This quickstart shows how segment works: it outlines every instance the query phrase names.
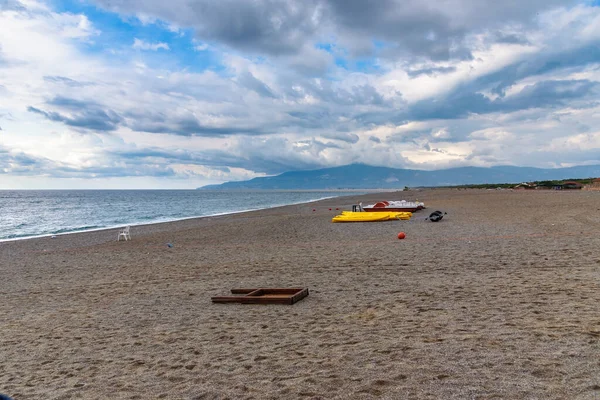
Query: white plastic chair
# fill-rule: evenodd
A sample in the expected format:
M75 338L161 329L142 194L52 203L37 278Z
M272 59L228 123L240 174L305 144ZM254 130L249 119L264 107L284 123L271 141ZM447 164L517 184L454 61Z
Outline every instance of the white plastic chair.
M127 226L121 230L118 235L118 241L120 241L120 237L124 237L125 241L130 240L131 240L130 231L130 226Z

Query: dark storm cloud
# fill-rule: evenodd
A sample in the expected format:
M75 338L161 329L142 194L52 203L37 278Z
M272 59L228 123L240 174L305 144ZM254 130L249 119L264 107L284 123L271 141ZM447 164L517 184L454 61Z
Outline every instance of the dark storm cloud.
M496 36L496 41L499 43L515 44L524 45L530 44L529 40L523 35L514 34L498 33Z
M419 120L438 119L452 119L463 118L472 113L477 114L483 114L495 112L510 112L534 108L545 108L564 105L596 99L600 92L600 83L587 80L551 80L536 83L525 87L518 93L508 97L491 100L482 94L469 91L464 91L460 88L446 97L433 100L420 101L412 105L409 109L408 114L410 118ZM588 102L582 106L589 106L593 104Z
M381 106L386 105L386 101L383 97L373 86L364 84L365 85L356 85L351 88L350 91L338 91L337 94L340 103L344 104L344 100L346 100L346 104L359 104L366 105L364 104Z
M600 42L596 42L587 45L561 51L548 51L522 61L514 63L493 73L481 77L471 83L472 90L476 91L479 90L488 89L496 94L503 95L506 88L511 86L520 80L530 76L534 76L549 73L563 69L574 67L584 67L591 64L600 63Z
M456 67L433 67L431 68L427 68L412 70L407 71L407 74L412 78L422 75L434 76L440 74L444 74L454 72L456 71Z
M126 126L135 131L154 133L171 134L185 136L223 137L242 134L249 135L264 134L268 132L268 127L236 126L232 124L221 127L211 126L204 124L191 114L186 116L170 115L166 113L158 113L133 110L120 114L96 102L86 101L65 97L57 96L45 103L50 106L61 111L48 111L32 106L27 107L29 112L39 114L52 121L60 122L72 127L94 131L114 131L120 126Z
M409 131L389 135L386 139L386 143L416 143L416 140L425 137L429 137L431 133L431 129L419 129L415 130Z
M294 111L288 112L289 116L293 117L293 125L305 128L319 128L326 127L330 126L332 121L334 117L329 110L318 109L316 108L312 110L302 111Z
M247 1L243 0L224 0L220 1L204 0L190 1L178 0L165 3L160 0L147 1L143 0L100 0L96 2L111 10L129 14L143 13L186 27L194 28L198 37L204 40L214 40L240 50L278 55L292 54L303 45L307 39L313 37L319 26L319 20L312 18L318 2L309 0L302 3L272 0Z
M218 116L223 121L216 127L213 121L205 122L193 113L181 113L181 109L167 109L163 112L127 109L115 111L100 103L61 96L56 96L45 103L46 107L29 106L27 111L43 116L47 119L80 129L102 132L112 131L121 126L130 128L134 131L185 136L217 137L221 138L240 135L270 135L282 132L300 132L316 130L326 130L328 137L352 143L358 142L358 137L350 131L364 124L371 124L371 121L353 118L350 111L339 110L337 106L358 105L368 105L388 108L388 104L371 85L357 85L346 89L333 87L329 82L325 82L322 86L318 87L312 83L306 85L304 94L313 96L332 106L314 105L296 105L284 106L280 103L272 104L274 114L277 118L256 121L251 111L241 103ZM272 90L250 75L245 75L248 80L243 83L247 86L253 86L254 91L263 95L269 101L278 99L270 96ZM349 119L348 123L340 125L339 119L342 114ZM286 109L294 110L286 113Z
M271 1L225 1L216 2L212 1L196 1L190 5L192 11L201 23L196 25L197 33L200 37L221 41L238 49L257 51L263 51L270 54L282 54L291 53L303 43L306 38L312 36L318 28L318 21L312 20L311 15L314 11L314 2L307 1L300 4L293 2Z
M184 117L173 117L161 114L150 113L146 115L138 113L126 115L132 121L126 125L134 131L153 133L171 134L183 136L222 137L236 135L256 135L268 133L266 128L237 126L234 124L222 127L209 126L204 124L192 115Z
M7 148L0 146L0 174L29 175L34 175L47 174L51 173L56 166L56 163L43 157L32 156L19 151L10 151Z
M243 72L238 78L238 83L243 86L251 90L264 97L276 98L276 97L270 88L263 82L255 77L252 73L248 72Z
M355 40L361 36L382 42L383 49L387 47L391 56L402 52L435 60L460 59L471 59L471 52L464 40L466 35L476 32L485 31L508 24L530 24L535 16L541 12L557 6L576 4L573 0L534 0L525 2L517 0L512 0L499 2L491 0L458 0L432 3L419 0L383 0L375 2L369 2L361 0L327 0L335 29Z
M45 111L35 107L30 106L26 109L30 112L41 115L52 121L61 122L71 127L95 131L114 131L123 120L118 114L111 110L104 110L94 107L81 109L73 112L71 117L62 114L58 112L50 111Z
M57 96L47 102L47 104L60 107L71 109L94 108L100 107L98 103L89 101L84 101L66 97L61 96Z
M317 81L287 74L279 77L278 89L282 94L278 95L267 85L249 72L245 71L233 80L224 80L219 84L209 82L208 86L196 85L195 99L224 105L218 113L218 125L211 119L172 105L180 101L180 87L158 86L145 89L160 95L167 93L174 103L168 103L158 112L156 107L134 109L119 102L113 104L116 110L99 102L107 99L102 97L95 101L58 95L46 101L44 106L30 106L28 110L51 120L82 129L109 132L121 126L130 128L134 131L185 136L220 137L243 135L270 135L285 132L305 133L309 131L344 132L334 137L353 144L359 139L348 132L365 125L370 125L374 121L353 116L353 106L367 106L373 110L391 110L392 100L384 98L373 85L365 83L341 86L326 80ZM253 110L254 105L244 103L239 89L251 90L261 96L261 112L257 114ZM63 76L45 76L46 82L75 87L82 83ZM221 101L215 101L213 87L219 86ZM310 97L319 100L314 104L300 104ZM264 113L265 105L272 109L274 119ZM347 122L340 124L340 117L346 118ZM280 98L293 101L283 103ZM399 103L402 99L396 98L394 102Z
M237 146L237 152L218 150L213 149L200 151L174 150L167 150L156 148L146 148L122 151L112 151L106 154L111 158L123 160L128 164L137 165L166 165L172 163L204 166L224 171L230 168L240 168L252 170L258 173L277 174L298 168L305 169L318 168L324 165L319 162L309 161L299 156L298 150L290 150L285 139L279 139L257 141L249 139L243 140ZM302 142L304 149L317 153L328 148L339 148L334 143L324 143L313 139ZM286 146L289 150L283 150Z
M386 101L383 97L373 86L365 84L363 85L355 85L348 89L344 88L336 88L332 82L322 82L318 86L311 82L307 82L304 87L307 92L313 96L323 101L346 106L357 105L366 105L385 106L389 105L389 101Z
M500 102L500 108L509 111L540 107L551 107L559 105L566 105L568 102L573 105L577 105L577 100L586 101L585 107L591 106L598 102L587 102L589 95L592 100L597 100L600 93L600 82L585 80L549 80L539 82L535 84L526 86L519 93L506 98Z
M66 111L69 115L64 114L56 111L46 111L36 107L30 106L26 109L30 112L41 115L52 121L60 122L72 127L94 131L112 131L118 128L124 121L122 117L114 111L103 106L95 102L85 101L60 96L56 96L45 103L53 108Z
M338 132L327 132L320 135L325 138L338 140L349 143L353 144L358 142L359 140L359 136L355 134L350 133Z
M470 58L470 52L461 45L461 39L467 32L464 26L452 24L449 17L433 7L422 7L417 2L409 1L382 0L375 2L366 2L362 0L329 0L332 21L349 37L364 35L374 40L384 41L387 52L392 53L405 51L411 54L422 55L434 60L445 60L453 58Z
M108 152L111 156L131 162L137 162L141 161L147 163L157 162L157 159L168 162L173 162L185 164L204 165L214 167L242 167L239 157L221 150L190 151L186 150L167 150L159 148L142 148L131 150L115 150Z
M7 151L0 151L0 155L2 162L1 166L6 167L9 163L15 166L19 166L16 168L23 170L29 169L34 166L44 164L43 160L41 159L30 156L23 153L12 153L12 154Z
M399 54L413 55L434 60L467 59L471 57L471 51L464 42L465 36L475 31L487 30L504 24L529 22L538 13L556 6L575 4L570 0L532 0L527 2L512 0L500 2L489 0L456 0L433 4L419 0L383 0L370 2L362 0L308 0L301 2L278 0L225 0L221 1L197 0L192 2L185 0L174 0L167 3L160 0L95 0L103 7L129 15L140 13L174 23L180 26L193 28L200 39L216 41L239 50L279 56L301 53L305 45L314 43L333 34L356 55L371 55L380 46L385 50L381 53L394 57ZM504 40L515 39L507 35Z

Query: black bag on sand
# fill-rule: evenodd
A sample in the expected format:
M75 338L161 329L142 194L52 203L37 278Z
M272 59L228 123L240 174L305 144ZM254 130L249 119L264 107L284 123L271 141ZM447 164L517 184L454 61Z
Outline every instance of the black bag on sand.
M428 218L426 218L426 220L428 219L432 222L440 222L438 221L442 220L443 216L447 214L446 212L438 211L434 211L434 212L430 214Z

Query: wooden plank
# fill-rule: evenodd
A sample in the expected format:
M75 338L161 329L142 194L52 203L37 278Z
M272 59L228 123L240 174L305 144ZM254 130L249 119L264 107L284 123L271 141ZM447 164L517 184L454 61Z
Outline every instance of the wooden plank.
M294 294L305 289L303 288L260 288L267 293L280 294ZM231 290L231 294L250 294L251 292L260 289L252 288L253 289L247 288L236 288Z
M243 297L223 296L214 296L216 297L211 297L212 302L219 303L223 303L240 302L240 299Z
M242 300L241 303L246 304L292 304L290 298L281 298L259 297L244 297L246 296L239 298Z
M295 295L295 294L305 289L301 288L264 288L264 293L269 294L280 294Z
M231 289L232 294L243 294L243 296L216 296L211 298L212 301L216 303L233 303L233 302L245 304L293 304L309 295L308 288L264 288L252 289L244 288L242 289Z
M250 296L221 296L219 297L212 297L211 300L216 303L231 303L254 304L293 304L291 297L287 296L283 297Z
M247 294L245 297L254 296L260 296L264 294L264 289L257 289Z
M293 304L296 302L301 300L309 295L309 293L308 288L304 288L299 292L292 296L291 300L291 304Z
M256 288L238 288L236 289L231 289L231 293L234 294L248 294L258 289Z

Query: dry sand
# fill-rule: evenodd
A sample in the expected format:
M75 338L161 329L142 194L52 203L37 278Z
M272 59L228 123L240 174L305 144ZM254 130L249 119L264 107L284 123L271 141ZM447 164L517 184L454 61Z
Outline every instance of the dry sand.
M331 224L336 207L349 209L360 197L346 197L249 213L132 228L132 242L116 242L117 230L0 243L0 391L20 399L373 399L600 399L600 192L428 190L363 196L362 200L418 198L430 207L410 220L379 223ZM293 306L212 304L209 297L226 294L233 287L291 287L308 287L311 295ZM449 213L440 223L424 222L424 217L437 208ZM399 230L407 233L405 241L395 238Z

